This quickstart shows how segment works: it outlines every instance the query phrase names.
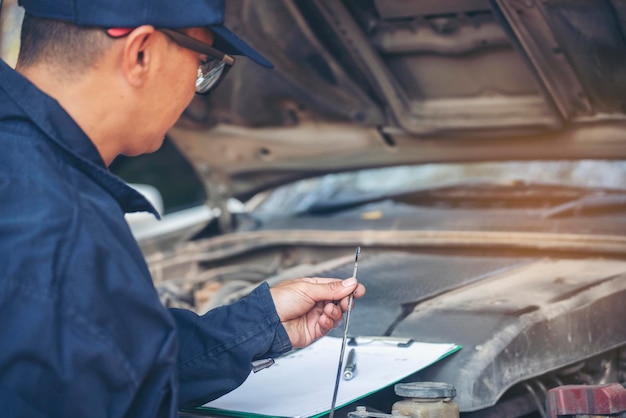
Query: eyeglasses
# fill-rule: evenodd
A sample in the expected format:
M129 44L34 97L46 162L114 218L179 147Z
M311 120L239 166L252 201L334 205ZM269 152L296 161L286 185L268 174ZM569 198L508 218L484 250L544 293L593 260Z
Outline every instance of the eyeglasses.
M200 63L197 71L196 88L196 94L207 94L218 85L228 72L235 62L235 58L216 49L209 45L176 30L161 28L156 28L167 36L173 41L180 46L207 56L206 60ZM133 29L121 29L115 28L106 30L108 35L114 38L118 38L128 35Z
M183 47L205 55L209 58L199 65L196 82L196 94L207 94L210 90L214 89L225 76L236 60L233 57L222 52L181 32L175 30L158 28L158 30L170 37L174 42Z

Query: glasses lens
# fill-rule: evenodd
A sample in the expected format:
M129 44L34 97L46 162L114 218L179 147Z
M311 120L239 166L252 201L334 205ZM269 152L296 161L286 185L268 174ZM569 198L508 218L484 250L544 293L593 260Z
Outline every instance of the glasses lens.
M196 84L196 93L201 94L207 93L210 90L217 85L224 73L225 63L219 60L209 60L199 66Z

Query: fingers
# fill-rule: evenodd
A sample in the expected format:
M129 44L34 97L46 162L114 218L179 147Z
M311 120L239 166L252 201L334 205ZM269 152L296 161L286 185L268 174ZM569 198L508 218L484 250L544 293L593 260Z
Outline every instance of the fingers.
M327 303L324 307L323 314L330 318L333 322L341 321L343 316L343 312L338 306L333 303Z
M323 311L318 321L321 330L324 335L331 331L334 328L338 327L342 323L343 317L343 312L338 306L333 303L329 303L324 306Z
M347 296L341 299L338 304L343 312L346 312L348 309L348 305L350 302L350 295L352 294L355 300L364 296L366 292L366 288L361 284L357 283L354 287L354 291ZM353 309L356 301L352 300L352 307ZM345 283L352 279L348 279L343 281Z
M328 278L304 278L303 281L309 285L306 291L311 298L316 301L341 301L352 293L354 293L354 298L361 298L365 293L365 287L358 283L357 279L353 277L344 280ZM347 300L341 304L347 306Z
M360 298L365 295L366 289L364 285L360 284L356 278L352 277L342 281L342 286L350 289L353 291L348 293L348 295L352 293L356 299Z
M320 337L327 334L329 332L334 328L336 327L336 323L329 317L325 315L322 315L318 320L318 324L320 331L320 335L319 335L315 337Z
M306 346L316 339L326 334L342 323L344 311L347 311L349 296L354 293L355 298L361 298L365 293L365 287L354 278L349 278L344 280L329 278L304 278L285 281L272 287L270 290L277 313L288 334L293 346L297 348Z
M342 312L346 312L348 310L349 296L339 301L339 304L338 304L341 309ZM354 299L352 302L352 309L354 306Z
M342 280L341 279L323 278L314 277L316 278L305 278L301 280L312 285L306 290L307 294L316 302L336 302L332 305L338 307L337 312L340 315L347 311L348 307L350 293L357 299L363 297L366 292L366 288L353 277ZM354 308L354 300L353 305Z

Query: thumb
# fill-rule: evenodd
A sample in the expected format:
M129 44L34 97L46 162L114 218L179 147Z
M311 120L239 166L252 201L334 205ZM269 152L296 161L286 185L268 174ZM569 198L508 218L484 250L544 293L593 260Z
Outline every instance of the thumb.
M308 291L309 296L316 301L338 301L348 296L357 289L358 281L353 277L344 280L322 281L315 279L308 281L311 285Z

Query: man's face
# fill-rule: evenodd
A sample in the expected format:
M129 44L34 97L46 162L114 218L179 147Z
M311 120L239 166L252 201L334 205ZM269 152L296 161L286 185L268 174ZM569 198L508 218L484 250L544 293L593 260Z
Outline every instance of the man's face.
M161 49L164 58L155 63L154 74L152 78L149 93L146 97L145 109L150 120L147 128L149 136L152 140L146 145L148 149L141 152L152 152L159 148L167 132L176 122L195 96L195 85L198 73L198 66L208 58L197 52L180 46L173 42L163 33L157 31L155 35L161 38L157 40ZM207 28L192 28L181 31L189 36L211 46L214 41L214 34Z

